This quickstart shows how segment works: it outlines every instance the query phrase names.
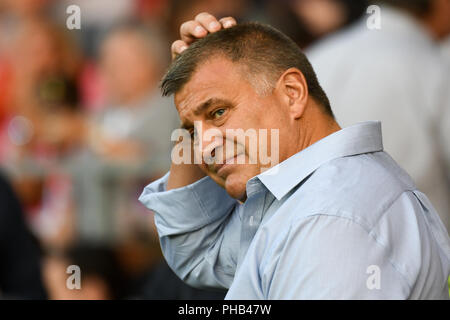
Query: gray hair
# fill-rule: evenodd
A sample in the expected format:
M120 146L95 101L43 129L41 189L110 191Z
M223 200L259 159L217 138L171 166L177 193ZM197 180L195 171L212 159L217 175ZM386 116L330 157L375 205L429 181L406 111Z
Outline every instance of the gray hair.
M185 51L176 58L163 78L161 84L162 93L165 96L177 93L189 81L199 65L214 56L223 56L239 66L242 74L250 83L260 95L265 95L272 91L278 79L285 70L294 67L302 72L307 82L309 94L321 105L326 113L333 116L327 96L321 87L310 63L299 47L289 38L279 31L269 26L258 23L244 23L212 33L190 45Z

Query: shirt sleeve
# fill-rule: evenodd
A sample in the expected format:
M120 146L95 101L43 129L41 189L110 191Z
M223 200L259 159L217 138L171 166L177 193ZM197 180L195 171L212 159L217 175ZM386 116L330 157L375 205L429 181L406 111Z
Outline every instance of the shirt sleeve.
M139 199L147 208L155 212L155 223L159 234L162 251L169 265L180 278L190 285L199 288L213 288L226 289L230 286L234 276L238 254L241 223L238 211L240 204L228 195L224 189L219 186L209 177L203 178L190 185L184 187L166 191L166 187L169 173L163 177L148 185L144 190Z
M335 216L315 215L298 221L292 225L276 263L264 263L265 269L262 270L262 285L266 299L407 299L410 291L410 286L395 264L389 259L388 249L379 243L361 226L352 220Z

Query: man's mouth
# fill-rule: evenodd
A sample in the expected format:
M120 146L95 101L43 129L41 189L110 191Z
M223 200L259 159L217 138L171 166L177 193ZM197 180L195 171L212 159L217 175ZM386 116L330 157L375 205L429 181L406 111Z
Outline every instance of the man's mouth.
M237 161L239 157L244 156L244 153L241 153L229 158L228 158L222 163L220 163L214 164L213 169L219 176L223 173L224 170L232 165L237 164Z

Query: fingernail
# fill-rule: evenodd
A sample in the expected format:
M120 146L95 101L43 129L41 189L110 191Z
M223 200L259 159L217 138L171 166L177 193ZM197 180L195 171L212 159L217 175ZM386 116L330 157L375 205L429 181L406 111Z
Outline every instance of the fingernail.
M219 28L220 28L220 26L218 22L214 21L209 24L209 28L215 30Z
M202 34L204 33L204 29L200 26L197 26L194 30L196 34Z
M184 45L180 47L179 51L180 53L187 49L187 46Z

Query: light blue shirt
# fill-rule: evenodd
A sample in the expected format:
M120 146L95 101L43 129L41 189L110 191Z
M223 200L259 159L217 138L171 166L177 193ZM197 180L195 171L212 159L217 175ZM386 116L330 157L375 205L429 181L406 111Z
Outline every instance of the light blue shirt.
M447 280L450 270L450 240L446 230L426 196L417 190L411 178L383 151L380 122L365 122L341 130L321 140L261 174L249 180L247 184L247 199L243 205L231 197L208 176L186 187L166 191L168 174L147 186L139 200L155 213L155 220L163 253L168 263L180 278L194 287L229 289L226 299L449 299Z
M315 71L322 87L332 103L333 112L338 122L344 127L362 121L377 119L383 123L383 148L413 179L418 189L427 195L450 233L450 120L450 64L442 56L438 44L421 21L405 10L380 5L381 29L377 30L369 29L367 23L370 15L363 15L358 22L317 42L305 52Z

